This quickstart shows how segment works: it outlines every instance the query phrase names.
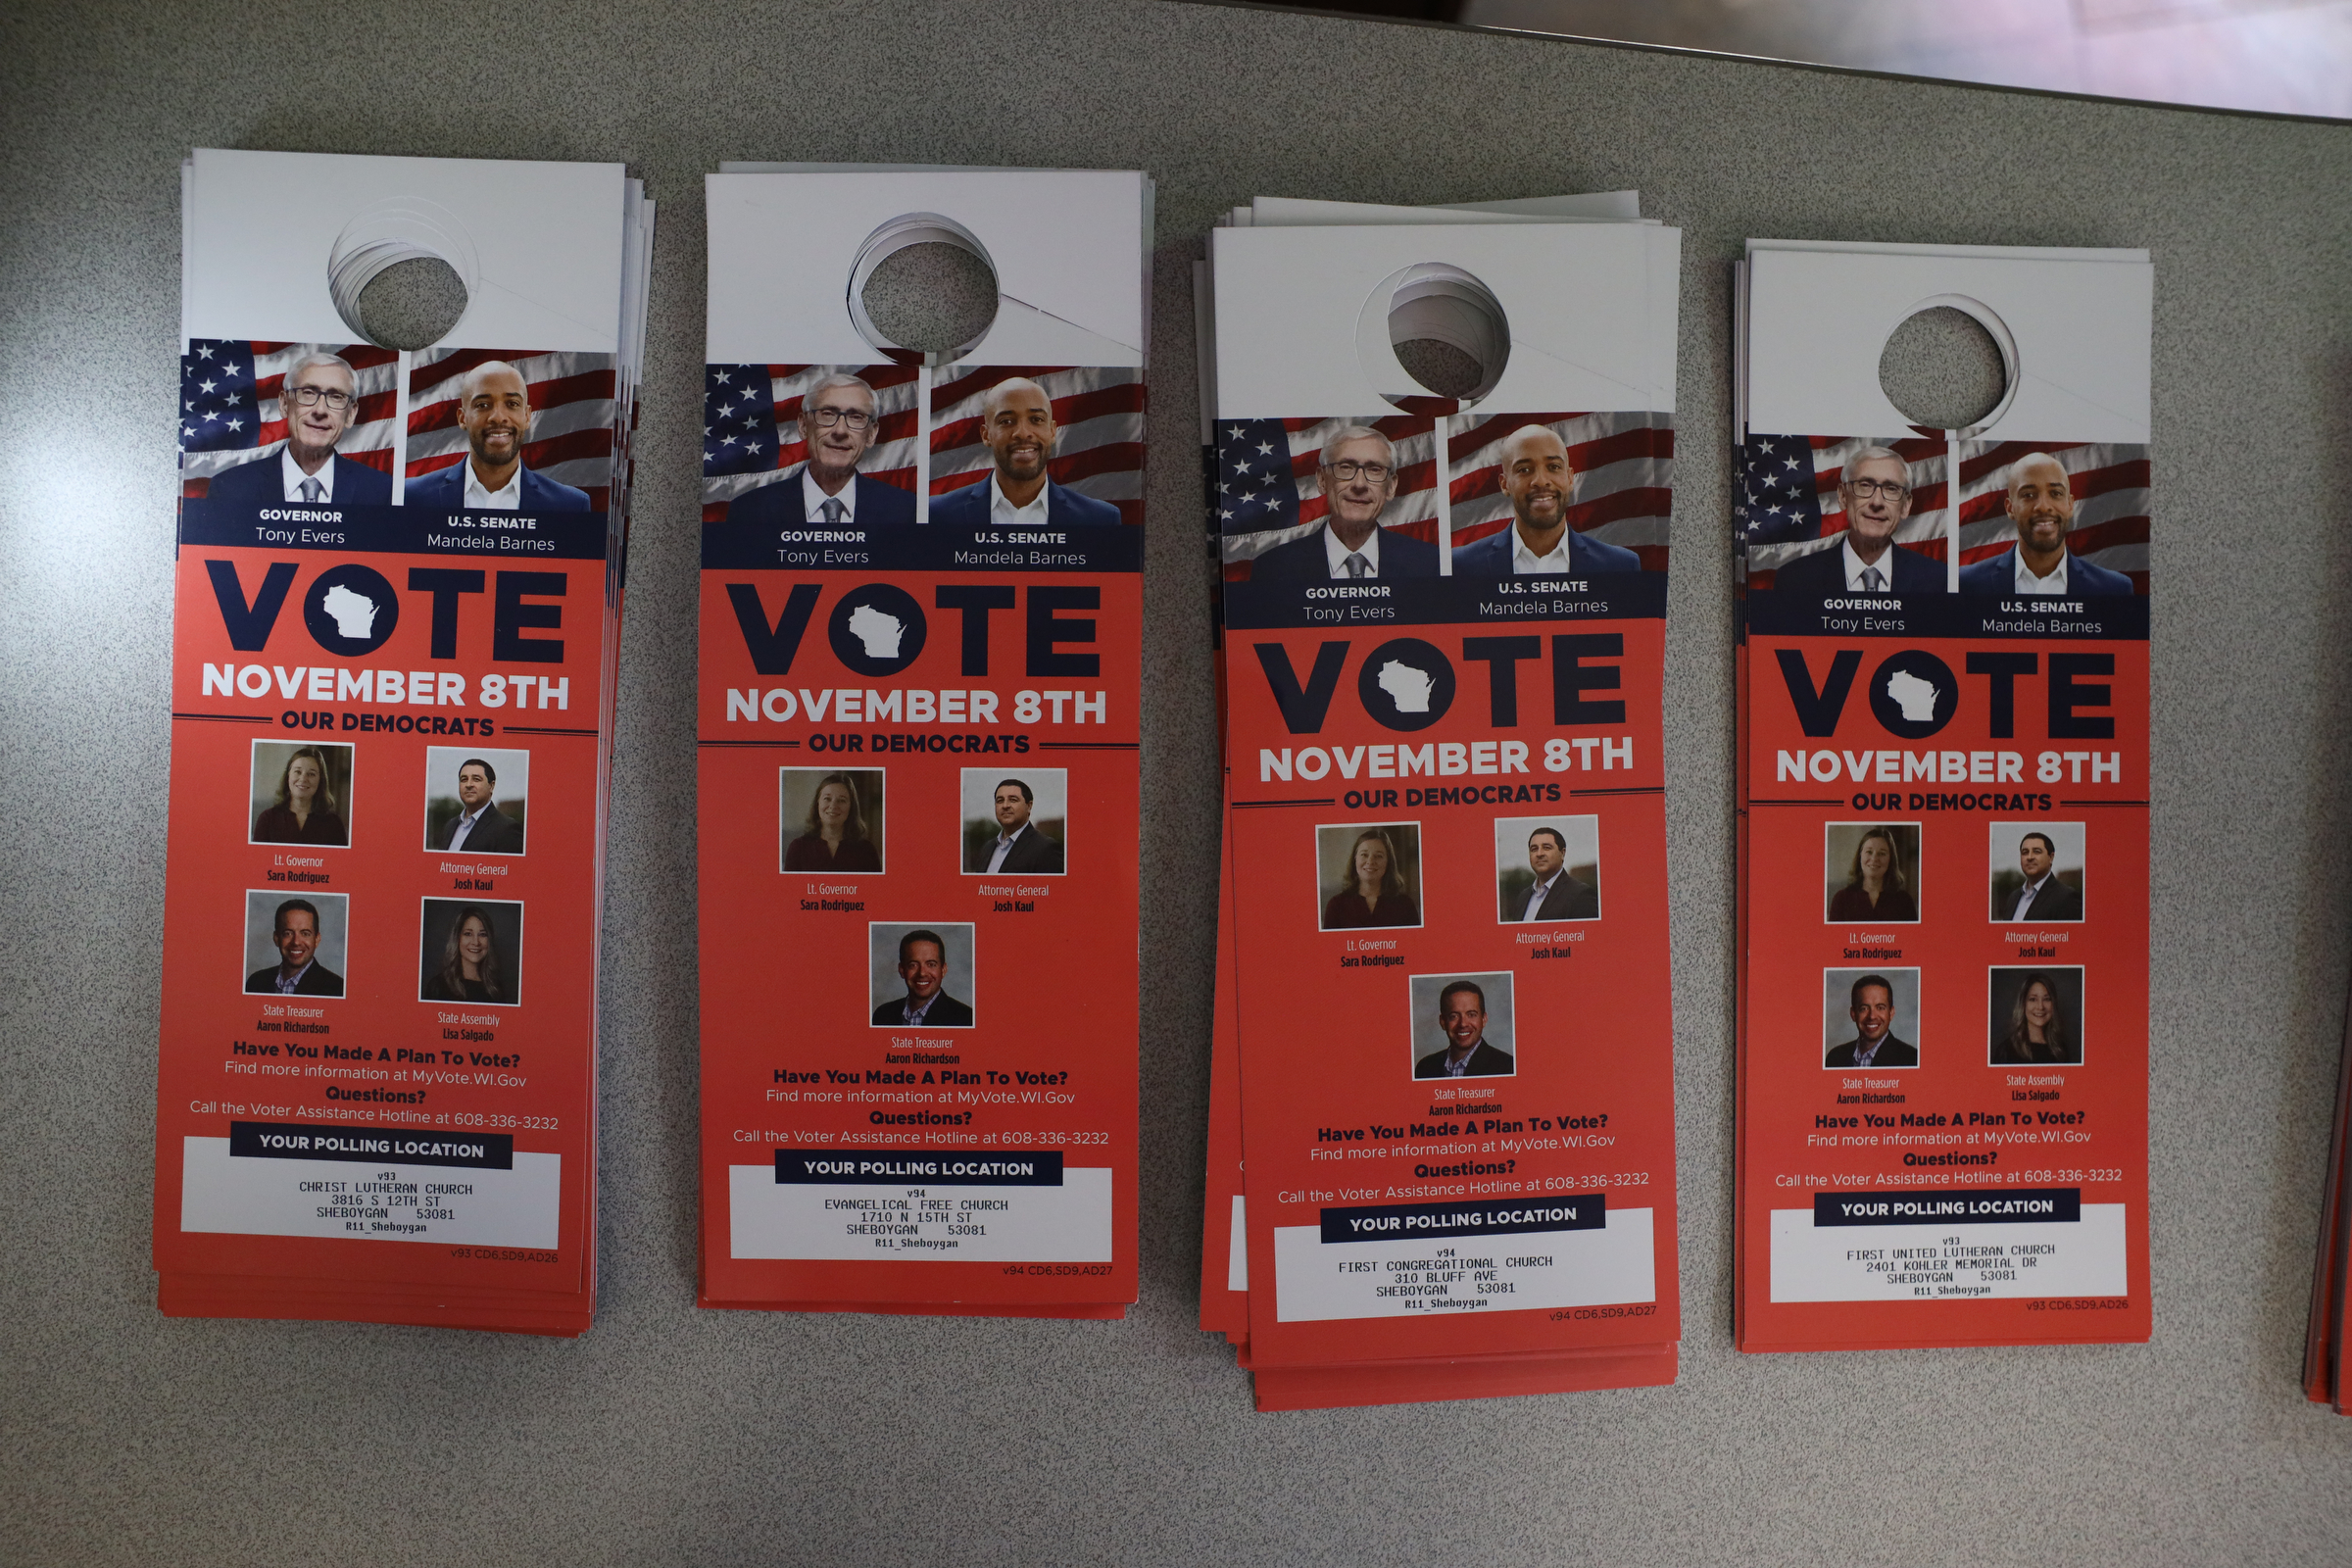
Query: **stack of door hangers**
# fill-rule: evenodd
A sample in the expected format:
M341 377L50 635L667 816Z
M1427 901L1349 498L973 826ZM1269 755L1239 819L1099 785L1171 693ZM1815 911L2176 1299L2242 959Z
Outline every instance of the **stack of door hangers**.
M1433 210L1261 198L1223 220L1197 274L1212 548L1221 575L1225 817L1201 1324L1233 1342L1266 1410L1664 1384L1675 1377L1679 1326L1660 698L1672 452L1679 240L1622 193Z
M1995 1344L2142 1341L2147 1338L2149 368L2152 275L2141 251L1751 241L1739 275L1735 415L1739 459L1739 1034L1738 1337L1749 1351ZM1881 385L1882 351L1924 311L1960 312L1998 355L2006 389L1988 408L1901 413Z
M629 455L643 347L654 206L619 166L200 151L183 167L183 332L173 710L154 1244L163 1309L176 1315L343 1319L576 1335L589 1325L595 1287L597 965Z
M1119 1318L1136 1294L1139 791L1143 432L1152 186L1140 172L745 164L711 174L702 573L699 778L703 1138L701 1303L713 1307L1087 1318ZM941 259L961 263L988 307L962 326L943 307L956 290Z

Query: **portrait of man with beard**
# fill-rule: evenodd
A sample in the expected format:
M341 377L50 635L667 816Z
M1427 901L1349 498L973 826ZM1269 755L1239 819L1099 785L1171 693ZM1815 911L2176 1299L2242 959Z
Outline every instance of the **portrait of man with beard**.
M1501 486L1515 513L1512 526L1454 549L1453 571L1456 576L1498 578L1516 575L1585 576L1589 574L1641 571L1641 560L1632 550L1581 536L1569 523L1575 470L1563 439L1547 426L1529 423L1505 438L1500 448Z
M493 359L466 370L460 383L459 418L470 449L466 460L406 483L405 504L450 511L492 510L539 513L584 512L591 509L587 492L548 478L528 468L522 461L533 420L528 384L513 365Z
M317 352L303 358L283 376L278 397L288 435L276 456L239 465L214 477L207 490L207 500L266 507L289 503L320 505L391 505L390 474L335 453L338 444L358 416L357 375L350 364L335 353Z
M1116 506L1083 495L1050 479L1049 465L1058 433L1051 400L1044 387L1024 376L1000 381L983 396L982 439L993 459L993 470L986 482L964 486L935 500L930 509L931 521L952 526L1031 528L1076 524L1116 524L1123 521Z
M2030 453L2009 465L2005 507L2017 533L2017 543L1998 556L1963 567L1959 584L1962 593L1990 596L2130 596L2135 589L2130 577L2071 555L2067 541L2076 506L2068 471L2055 458L2045 453Z

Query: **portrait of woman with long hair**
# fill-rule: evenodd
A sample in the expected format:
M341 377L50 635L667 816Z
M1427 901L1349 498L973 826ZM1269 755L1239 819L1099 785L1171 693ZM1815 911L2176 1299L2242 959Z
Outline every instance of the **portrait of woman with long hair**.
M514 997L505 972L489 911L478 906L466 906L450 928L438 968L424 986L424 1000L511 1004Z
M846 772L832 772L820 780L810 802L803 833L787 844L782 868L787 871L841 872L881 872L882 863L879 852L868 836L865 813L857 782Z
M1371 826L1357 833L1350 847L1346 885L1326 903L1322 924L1325 930L1396 926L1418 926L1420 915L1398 849L1386 829Z
M1867 830L1856 845L1849 869L1847 885L1832 897L1827 917L1830 921L1858 923L1917 921L1920 916L1893 829L1876 825Z
M2081 1045L2067 1017L2065 1005L2053 978L2043 971L2029 972L2013 1003L2006 1028L1995 1035L1990 1057L1992 1064L2081 1064Z
M254 842L319 845L340 847L348 845L348 831L330 779L327 757L320 748L307 746L295 750L285 763L276 786L274 804L264 809L255 821L251 837Z

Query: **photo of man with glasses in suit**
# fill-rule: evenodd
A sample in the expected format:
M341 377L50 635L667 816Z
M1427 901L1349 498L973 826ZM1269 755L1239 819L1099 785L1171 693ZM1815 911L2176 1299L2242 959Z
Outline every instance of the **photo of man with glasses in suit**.
M242 464L213 477L205 494L208 501L267 507L289 503L320 505L391 505L390 473L336 454L336 445L357 419L357 374L349 363L332 352L315 352L299 360L282 379L278 396L287 435L277 455Z
M1250 582L1433 577L1440 574L1436 545L1378 525L1381 514L1396 494L1397 470L1393 445L1385 435L1367 424L1347 424L1330 434L1317 459L1320 488L1327 507L1323 527L1265 551L1251 563Z
M1864 446L1845 462L1838 488L1846 525L1842 541L1835 548L1817 550L1779 567L1774 579L1774 590L1822 597L1861 593L1940 594L1948 591L1945 566L1894 544L1895 529L1912 512L1913 496L1907 463L1895 452L1884 446Z
M911 493L856 471L878 433L878 403L872 387L857 374L838 372L821 377L803 398L798 420L808 459L798 469L736 498L729 506L725 521L784 528L810 526L830 528L910 525L915 521L915 498Z

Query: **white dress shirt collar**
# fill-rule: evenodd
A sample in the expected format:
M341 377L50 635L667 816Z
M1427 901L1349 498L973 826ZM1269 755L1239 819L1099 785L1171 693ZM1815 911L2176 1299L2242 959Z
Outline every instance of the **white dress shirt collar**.
M332 503L333 497L334 463L332 454L316 474L305 473L293 457L290 440L281 451L281 472L284 488L283 499L290 503L303 503L309 501L302 488L306 481L316 480L321 488L315 504Z
M1034 500L1026 506L1016 507L1004 496L997 475L992 472L990 480L990 522L996 526L1042 527L1049 523L1049 502L1052 484L1042 486Z
M2029 905L2042 887L2046 885L2053 873L2047 871L2040 879L2029 881L2022 886L2013 909L2012 920L2022 919Z
M480 816L488 809L491 803L486 801L483 806L468 812L463 810L453 829L448 847L452 851L463 848L473 826L477 824Z
M1864 563L1856 553L1849 538L1840 545L1846 589L1850 593L1893 591L1893 544L1889 543L1876 562ZM1881 586L1874 591L1866 585L1864 573L1874 568L1881 574Z
M824 508L827 502L839 502L842 509L839 525L854 523L857 505L856 478L854 474L837 495L828 495L817 482L808 466L803 465L801 486L805 504L805 520L811 524L832 526L827 521Z
M999 833L987 869L991 874L1000 871L1004 858L1021 833L1027 831L1029 825L1024 822L1021 826L1013 829L1008 833Z
M1515 574L1565 575L1573 572L1571 549L1574 535L1573 528L1564 528L1554 549L1539 557L1531 551L1515 522L1510 525L1512 566Z
M1327 522L1322 535L1325 548L1329 576L1334 579L1348 580L1351 578L1345 564L1350 552ZM1379 577L1381 528L1376 524L1362 545L1355 553L1363 555L1368 566L1364 576L1368 579Z
M2068 570L2070 554L2062 550L2058 564L2052 573L2045 577L2035 575L2028 564L2022 549L2014 550L2014 592L2021 596L2064 596L2068 591Z
M518 462L506 483L496 491L485 489L474 467L469 454L463 462L465 476L464 509L517 511L520 504L520 480L524 467Z
M1531 888L1526 904L1523 920L1536 920L1542 904L1565 870L1564 864L1548 877L1538 881Z

